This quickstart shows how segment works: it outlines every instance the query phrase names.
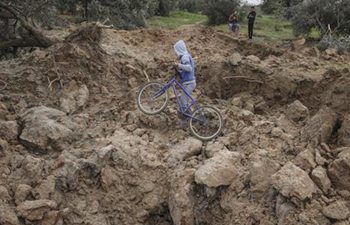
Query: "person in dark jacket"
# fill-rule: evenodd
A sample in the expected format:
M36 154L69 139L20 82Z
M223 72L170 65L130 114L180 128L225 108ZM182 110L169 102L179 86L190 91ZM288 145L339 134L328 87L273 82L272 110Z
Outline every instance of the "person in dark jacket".
M252 39L253 35L253 29L256 16L256 13L254 9L254 5L253 7L252 5L251 10L247 17L248 21L248 35L249 39Z

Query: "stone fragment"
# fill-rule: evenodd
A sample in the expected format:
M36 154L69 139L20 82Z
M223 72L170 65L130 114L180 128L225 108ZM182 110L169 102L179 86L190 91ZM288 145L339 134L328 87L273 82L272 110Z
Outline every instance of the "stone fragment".
M312 171L311 176L312 179L315 183L323 192L327 194L329 189L331 188L331 183L327 175L327 170L322 167L319 166Z
M41 184L36 188L33 191L38 199L50 199L51 195L51 194L55 192L55 180L56 178L54 176L50 175L44 180L42 180Z
M5 186L1 186L0 184L0 202L1 200L8 201L11 199L11 197L8 192L7 188Z
M20 225L20 223L18 219L14 210L6 203L4 203L0 201L0 224L3 225Z
M279 191L283 196L288 197L296 197L301 200L303 200L307 198L311 198L313 193L316 193L317 189L315 185L306 172L293 164L293 163L289 162L284 166L276 173L272 177L272 183L273 187Z
M72 80L68 85L63 91L62 95L60 99L60 105L63 111L69 113L73 113L82 108L86 105L89 99L89 91L86 85L83 85L79 86L75 80Z
M249 61L256 63L260 63L261 59L260 61L260 58L254 55L250 55L246 57Z
M15 192L15 202L17 205L22 202L26 200L27 196L31 193L32 189L32 187L28 185L24 184L19 184L16 189Z
M287 118L295 122L299 122L305 120L309 115L309 111L307 107L302 104L299 100L297 100L295 101L289 105L288 105L286 113Z
M350 212L344 201L339 200L333 203L332 203L324 208L323 207L322 213L327 217L331 219L338 220L343 220L349 218Z
M31 221L35 221L43 219L45 214L52 210L57 208L57 203L54 201L46 199L39 199L41 200L28 201L28 200L21 203L17 206L18 215L27 219Z
M249 174L250 184L251 190L254 195L254 196L261 197L266 193L269 188L271 184L271 176L277 172L280 167L280 165L275 161L267 156L267 152L264 150L260 150L256 153L253 153L249 158Z
M238 66L241 61L242 61L242 58L240 54L236 52L237 53L234 53L230 56L228 60L230 64L234 66Z
M191 197L191 191L193 187L194 175L195 170L191 169L187 169L185 170L181 169L177 169L171 177L171 185L169 197L168 201L169 209L174 225L194 225L194 202Z
M341 190L344 189L350 191L350 148L348 147L338 154L337 158L329 165L328 170L328 175L334 187Z
M293 40L291 46L292 50L296 50L300 49L303 45L304 46L306 42L305 38L301 38L299 39Z
M0 121L0 135L1 139L5 140L10 143L17 141L18 135L18 126L16 121Z
M327 107L322 107L317 113L317 114L312 117L303 128L301 132L301 141L310 141L316 145L322 143L322 142L327 143L331 136L333 131L333 129L337 121L337 116L335 112L331 109Z
M333 48L329 48L325 50L325 53L330 56L336 56L337 54L337 49Z
M294 164L304 170L308 173L312 171L311 170L315 168L317 164L316 164L314 156L314 154L311 149L307 149L297 155L297 156L294 160Z
M25 112L21 117L21 121L23 128L20 138L21 142L28 148L35 152L46 153L51 150L61 151L67 147L69 147L72 142L80 137L80 130L82 127L81 123L79 124L74 121L63 112L55 109L42 106L32 108Z
M338 131L338 141L339 145L344 146L350 147L350 114L347 114L344 118L344 119L340 128Z
M235 152L226 151L222 151L218 153L218 154L204 162L204 165L200 166L198 170L195 173L195 182L199 184L203 184L209 187L218 187L224 185L230 185L235 179L239 178L240 172L240 155Z
M57 223L59 219L59 211L49 211L44 217L42 221L41 220L41 225L57 225Z
M7 115L9 114L9 112L6 106L1 101L0 103L0 120L5 120Z
M196 155L200 154L202 146L202 142L199 140L192 137L189 137L182 141L177 144L171 151L171 156L170 160L181 161L185 160L190 157Z

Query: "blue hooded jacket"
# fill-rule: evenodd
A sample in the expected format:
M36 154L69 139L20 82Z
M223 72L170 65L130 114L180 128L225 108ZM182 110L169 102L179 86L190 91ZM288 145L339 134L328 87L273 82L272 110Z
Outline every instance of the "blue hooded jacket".
M180 70L180 76L181 80L184 84L184 82L194 81L195 79L195 68L192 56L190 54L187 50L185 43L183 40L179 40L174 46L174 49L180 60L179 66Z

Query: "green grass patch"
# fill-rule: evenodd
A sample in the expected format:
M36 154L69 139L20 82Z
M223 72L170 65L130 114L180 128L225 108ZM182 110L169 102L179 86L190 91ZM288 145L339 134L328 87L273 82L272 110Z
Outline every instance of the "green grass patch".
M161 27L170 29L174 29L178 27L183 25L198 24L203 24L207 22L207 16L199 14L192 13L181 11L171 11L169 17L164 17L156 16L149 19L147 21L148 26L153 27Z

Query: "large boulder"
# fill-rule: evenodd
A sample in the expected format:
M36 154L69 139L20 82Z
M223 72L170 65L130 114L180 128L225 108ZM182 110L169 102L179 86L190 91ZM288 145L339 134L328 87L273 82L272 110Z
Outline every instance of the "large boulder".
M339 153L337 157L329 166L328 171L328 175L331 181L335 188L343 190L347 190L350 191L350 147L342 149L343 151Z
M301 134L301 140L304 141L310 141L315 144L318 144L323 142L327 143L331 136L333 131L333 129L336 124L337 120L337 116L335 112L331 109L327 107L324 107L319 110L316 115L315 115L307 122L306 126L302 129Z
M60 105L63 111L69 113L73 113L77 111L78 109L82 108L87 104L89 97L89 91L86 85L82 85L80 86L76 83L75 79L68 84L68 85L63 91L62 95L60 99Z
M241 159L239 154L235 152L225 151L221 151L213 157L205 161L204 165L200 166L198 170L195 173L195 182L199 184L203 184L209 187L218 187L224 185L229 185L237 179L239 178L240 172L240 159Z
M297 100L295 101L289 105L288 105L286 113L287 117L291 120L295 122L297 122L305 120L309 115L309 111L307 107L302 104L299 100Z
M21 117L21 121L23 129L20 135L20 139L22 143L33 151L44 153L50 150L61 151L67 147L75 140L79 138L80 134L81 124L69 117L64 112L51 108L41 106L39 107L32 108L25 112Z
M283 196L288 197L296 197L301 200L303 200L307 198L311 198L313 193L316 193L317 189L315 185L306 172L293 164L293 163L289 162L284 166L276 173L272 177L272 184Z
M40 220L44 218L45 214L52 210L57 208L57 203L54 201L46 199L39 199L41 200L27 201L23 202L17 206L17 210L19 215L24 218L31 221L35 221Z
M322 213L327 217L334 220L343 220L349 218L350 214L350 211L346 205L347 204L343 201L338 201L334 202L324 208L323 207Z
M350 114L347 114L344 119L341 127L338 132L338 141L340 145L350 147Z

